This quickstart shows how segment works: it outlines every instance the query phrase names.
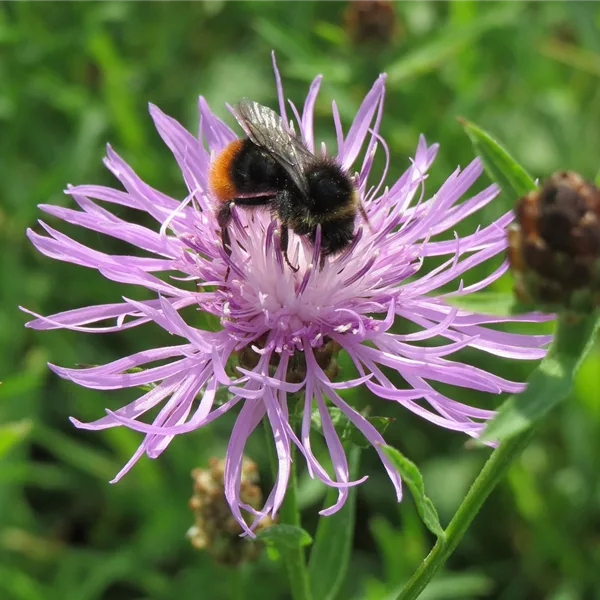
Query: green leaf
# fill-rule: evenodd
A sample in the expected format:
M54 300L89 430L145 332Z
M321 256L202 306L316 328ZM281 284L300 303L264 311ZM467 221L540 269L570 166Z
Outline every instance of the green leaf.
M332 422L342 443L349 442L361 448L369 448L371 445L356 426L350 421L343 411L335 407L328 407ZM394 419L388 417L370 416L363 411L363 415L375 428L379 433L383 434L389 425ZM311 424L314 429L322 433L322 425L319 410L314 410L311 416Z
M28 418L23 420L4 424L0 426L0 458L7 454L12 447L24 440L31 430L32 424Z
M382 446L382 449L391 461L400 474L403 480L409 488L414 499L417 510L425 526L437 537L441 539L445 539L445 532L441 526L437 512L431 500L426 496L422 476L416 465L396 449L390 446Z
M464 128L472 143L477 154L482 158L485 168L492 180L498 183L504 192L508 193L513 192L518 198L536 188L536 183L523 167L517 163L513 157L495 140L486 132L471 122L461 118L459 121Z
M600 187L600 170L599 170L596 176L595 181L596 185Z
M600 328L600 319L597 313L577 321L569 314L560 316L553 344L548 353L531 376L526 389L520 394L510 396L500 409L497 415L488 425L480 439L483 441L504 440L530 427L545 416L550 410L569 395L573 386L573 380L585 357L593 346L595 338Z
M313 599L334 600L344 580L350 559L355 522L355 510L357 486L350 487L348 498L342 509L330 516L320 519L309 561L309 574ZM351 480L357 479L359 466L361 448L353 447L349 453L349 476ZM338 489L330 488L326 496L324 506L329 507L336 501L338 494Z
M310 545L312 541L310 534L300 527L286 524L276 524L261 531L257 534L256 538L264 543L270 551L270 555L273 559L280 554L284 554L295 551L299 547Z

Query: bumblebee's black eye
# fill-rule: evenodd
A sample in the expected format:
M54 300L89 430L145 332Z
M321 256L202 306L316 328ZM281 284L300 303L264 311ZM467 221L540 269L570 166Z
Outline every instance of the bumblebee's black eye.
M311 210L316 213L326 213L339 207L349 201L352 196L353 190L353 186L347 174L345 174L339 166L335 164L317 164L306 175L309 187L310 197L314 204L311 206Z

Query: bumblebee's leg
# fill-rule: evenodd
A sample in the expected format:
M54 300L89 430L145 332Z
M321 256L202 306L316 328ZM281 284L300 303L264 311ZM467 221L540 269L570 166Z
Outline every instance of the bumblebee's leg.
M222 205L217 214L217 222L221 230L221 234L224 250L229 256L231 253L231 249L230 238L228 228L229 223L231 220L231 209L233 202L228 201Z
M225 251L230 255L231 251L230 239L229 232L227 227L231 220L231 212L234 205L245 207L268 205L272 202L274 196L258 196L260 197L244 198L234 198L224 203L219 210L217 216L217 221L221 229L223 242Z
M231 219L231 208L233 203L229 202L225 202L218 211L217 216L217 222L221 230L221 236L223 249L227 256L231 256L231 241L228 226ZM225 275L225 281L229 280L230 268L228 264Z
M288 255L289 237L289 230L288 225L282 224L281 229L281 247L284 258L286 263L292 271L296 272L300 269L298 266L294 266L290 263Z
M217 214L217 222L221 229L221 235L224 252L230 257L232 252L231 240L228 226L231 220L232 216L231 212L234 205L245 207L261 206L270 204L273 200L274 196L260 196L248 198L234 198L223 203ZM225 279L228 279L230 269L228 266Z
M273 200L275 196L273 195L265 195L263 196L235 198L230 201L230 204L233 204L244 207L261 206L270 204Z

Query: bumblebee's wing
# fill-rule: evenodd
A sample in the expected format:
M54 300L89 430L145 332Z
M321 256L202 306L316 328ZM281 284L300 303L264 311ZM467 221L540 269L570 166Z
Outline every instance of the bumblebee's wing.
M308 187L304 173L307 166L314 160L314 156L299 139L290 134L286 129L282 118L275 112L269 108L248 99L243 99L234 108L240 124L252 142L264 149L285 169L295 184L302 193L308 194Z

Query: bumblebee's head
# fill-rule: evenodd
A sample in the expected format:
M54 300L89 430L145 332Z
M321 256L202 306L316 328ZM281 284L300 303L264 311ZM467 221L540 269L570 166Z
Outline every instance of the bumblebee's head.
M307 171L306 176L308 182L310 199L312 200L311 211L316 214L325 214L333 211L337 211L346 204L352 203L355 191L354 186L349 176L336 163L323 161L315 164L312 168Z

